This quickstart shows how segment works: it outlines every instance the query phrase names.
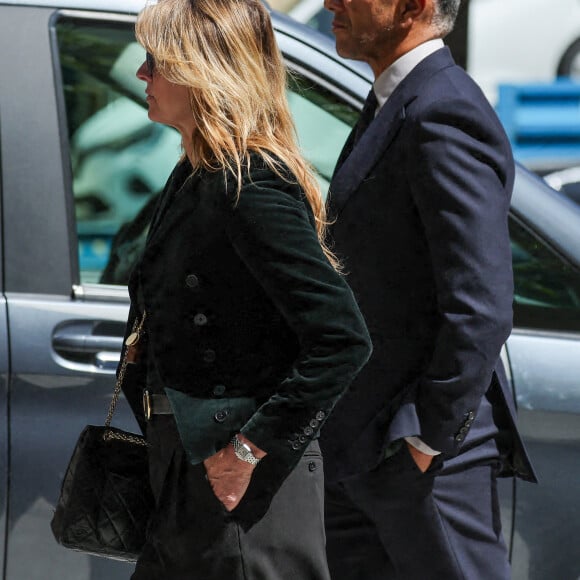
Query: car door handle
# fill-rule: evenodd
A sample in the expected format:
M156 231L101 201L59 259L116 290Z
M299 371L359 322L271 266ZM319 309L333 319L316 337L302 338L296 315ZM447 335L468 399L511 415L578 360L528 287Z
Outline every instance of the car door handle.
M96 320L74 320L63 322L56 327L52 336L52 345L55 352L61 357L71 362L90 365L105 370L114 370L118 363L122 347L125 328L125 324L120 322Z

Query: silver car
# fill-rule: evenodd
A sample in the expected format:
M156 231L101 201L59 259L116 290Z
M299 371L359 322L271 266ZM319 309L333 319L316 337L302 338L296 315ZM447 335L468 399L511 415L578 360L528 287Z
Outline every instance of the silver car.
M73 444L84 425L103 423L112 388L128 307L126 277L141 247L152 202L181 151L174 131L148 122L142 84L134 76L145 55L132 36L134 19L144 0L0 0L0 580L112 580L129 578L131 566L65 550L54 542L49 525L62 478ZM504 352L519 409L520 425L541 483L536 485L504 480L500 489L506 538L510 543L514 579L563 580L580 578L580 557L571 545L580 535L580 315L580 208L522 168L518 168L510 221L516 289L514 300L515 327ZM278 40L291 73L288 94L303 151L317 169L322 187L326 189L339 151L357 117L372 80L369 69L337 58L332 41L278 14L273 14ZM138 429L126 405L122 405L117 420L120 427Z

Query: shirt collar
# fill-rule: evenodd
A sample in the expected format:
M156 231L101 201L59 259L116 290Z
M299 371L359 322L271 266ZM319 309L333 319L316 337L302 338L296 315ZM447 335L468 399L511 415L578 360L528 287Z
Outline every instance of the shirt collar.
M431 54L444 47L443 41L439 38L422 43L399 58L382 72L372 85L378 101L378 105L377 112L383 106L398 86L409 73L423 60Z

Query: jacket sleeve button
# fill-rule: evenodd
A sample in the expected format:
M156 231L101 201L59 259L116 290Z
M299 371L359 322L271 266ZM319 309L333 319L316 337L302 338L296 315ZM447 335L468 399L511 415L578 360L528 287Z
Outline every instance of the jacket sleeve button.
M228 415L228 411L226 410L220 410L216 412L214 416L214 420L218 423L223 423L226 419Z
M207 363L211 363L215 362L216 358L216 354L214 350L210 349L208 349L203 352L203 361Z
M205 314L201 313L197 313L194 317L194 324L198 326L203 326L207 324L208 320L207 316Z
M321 421L326 417L326 413L323 411L318 411L315 416L316 420Z
M193 289L193 288L197 288L199 285L199 278L194 274L189 274L186 278L185 280L186 286Z
M214 396L221 396L225 393L226 389L225 385L219 384L214 386L212 391Z

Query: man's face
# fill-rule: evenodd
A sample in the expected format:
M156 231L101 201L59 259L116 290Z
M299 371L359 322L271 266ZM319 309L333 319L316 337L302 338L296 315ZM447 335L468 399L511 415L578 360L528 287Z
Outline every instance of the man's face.
M324 7L334 14L333 24L332 28L336 38L336 46L338 54L346 58L365 61L372 65L374 61L385 58L395 50L399 41L397 32L396 15L398 0L324 0Z

